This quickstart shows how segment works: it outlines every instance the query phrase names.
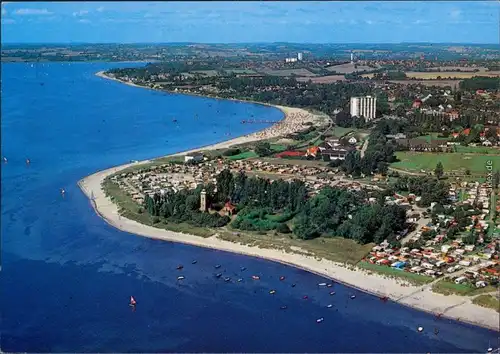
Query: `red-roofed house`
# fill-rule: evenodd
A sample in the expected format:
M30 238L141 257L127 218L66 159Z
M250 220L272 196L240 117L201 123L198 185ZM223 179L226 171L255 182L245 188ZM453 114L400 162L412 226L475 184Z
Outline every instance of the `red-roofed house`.
M470 133L471 129L469 128L465 129L464 129L462 133L463 135L468 136Z
M418 99L417 99L413 102L412 107L412 108L416 109L420 108L422 104L422 100Z

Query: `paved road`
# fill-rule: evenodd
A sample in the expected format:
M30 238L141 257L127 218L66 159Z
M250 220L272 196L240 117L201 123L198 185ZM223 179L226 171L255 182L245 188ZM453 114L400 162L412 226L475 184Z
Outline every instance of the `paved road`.
M361 158L363 158L366 150L368 146L369 142L369 139L367 138L364 143L361 149L360 154Z

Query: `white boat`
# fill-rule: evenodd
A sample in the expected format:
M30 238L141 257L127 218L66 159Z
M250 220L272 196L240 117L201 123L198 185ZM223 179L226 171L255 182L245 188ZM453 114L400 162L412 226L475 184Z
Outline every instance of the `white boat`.
M186 278L183 276L179 276L178 275L177 280L182 280Z
M316 322L319 323L323 322L324 320L323 316L322 318L317 319Z
M325 286L328 284L324 283L319 283L318 286Z
M422 332L424 328L420 326L420 327L417 328L418 332Z
M327 305L327 308L332 308L333 306L334 305L331 304Z

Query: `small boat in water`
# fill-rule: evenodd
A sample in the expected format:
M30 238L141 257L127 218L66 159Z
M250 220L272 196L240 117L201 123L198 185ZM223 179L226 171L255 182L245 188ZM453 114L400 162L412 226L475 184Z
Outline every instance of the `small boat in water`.
M331 287L334 285L330 283L329 284L328 282L327 287Z
M8 161L6 157L3 157L3 162L5 163L9 162Z
M335 295L335 291L331 291L329 294L332 296L333 295Z
M183 280L186 278L183 276L179 276L178 275L177 280Z
M331 304L327 305L327 308L332 308L333 306L334 305Z
M277 292L275 290L271 290L269 293L271 294L275 294Z
M182 270L184 268L183 265L180 265L175 268L178 270Z
M280 309L283 310L287 309L287 306L285 305L283 306L281 306Z
M292 284L291 287L295 287L296 285L297 284Z
M315 321L318 323L320 323L324 321L324 318L322 317L318 319Z
M221 265L215 265L215 269L217 269L221 268Z
M232 279L229 277L225 277L224 280L226 282L228 282Z
M130 304L128 305L132 306L136 306L137 303L133 296L131 296L130 299Z
M437 328L434 329L434 334L437 335L439 334L439 329Z
M246 269L246 267L241 267L240 269L241 271L245 271Z
M420 326L420 327L417 328L418 333L419 332L423 332L424 328Z
M351 299L355 299L357 297L355 295L351 295L350 297Z
M215 274L216 279L217 278L220 278L222 275L222 273L219 273Z
M285 277L284 276L280 276L279 280L281 281L285 280Z
M30 165L30 159L26 159L26 164L29 165Z
M258 280L261 278L259 276L253 275L252 278L254 280Z
M193 259L192 264L196 264L197 262L198 261L194 260Z
M236 281L241 282L244 280L241 278L240 278Z
M324 283L319 283L318 286L325 286L328 284Z
M304 294L303 299L307 300L309 298L307 297L309 296L305 295Z

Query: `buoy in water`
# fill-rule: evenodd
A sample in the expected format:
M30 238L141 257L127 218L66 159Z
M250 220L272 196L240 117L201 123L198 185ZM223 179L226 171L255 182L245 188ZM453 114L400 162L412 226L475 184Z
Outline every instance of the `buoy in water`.
M179 276L178 275L177 280L182 280L186 278L183 276Z
M417 328L418 332L422 332L424 328L420 326L420 327Z
M277 292L275 290L271 290L269 293L271 294L275 294Z

